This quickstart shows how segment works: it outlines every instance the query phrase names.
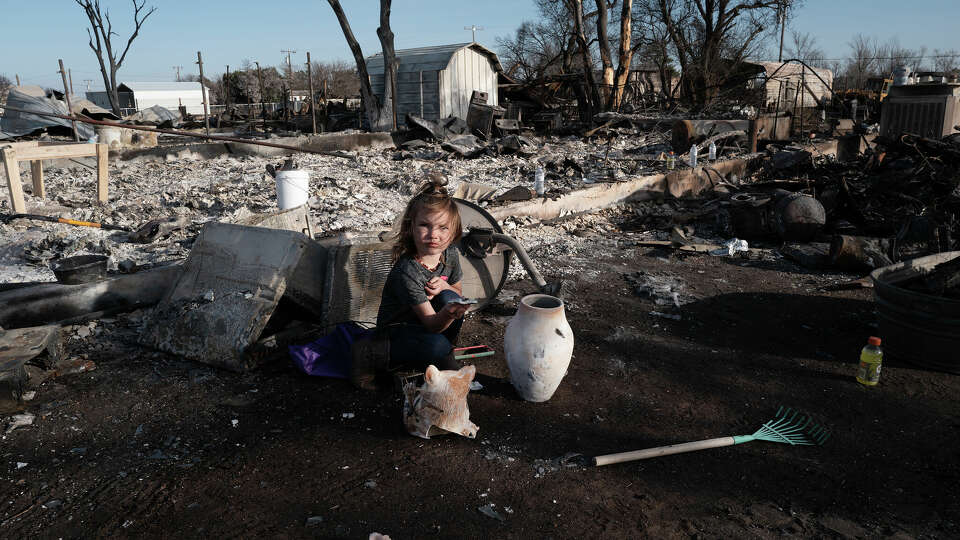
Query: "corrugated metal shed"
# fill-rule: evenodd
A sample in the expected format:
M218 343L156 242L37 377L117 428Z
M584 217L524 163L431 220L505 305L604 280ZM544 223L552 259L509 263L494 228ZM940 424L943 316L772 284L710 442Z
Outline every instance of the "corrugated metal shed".
M498 105L497 90L497 74L503 70L495 52L475 43L456 44L400 50L396 51L397 73L398 119L402 126L406 113L433 120L453 115L466 119L471 95L474 90L488 93L488 104ZM367 58L367 67L373 91L381 100L384 94L383 55L379 54Z
M762 68L766 77L766 105L776 104L778 97L782 108L792 108L795 102L801 107L816 107L820 101L830 98L833 79L833 74L829 69L809 68L797 63L763 62L749 62ZM797 98L798 84L801 90L801 98Z
M186 107L187 113L192 114L203 114L203 97L199 82L125 82L118 85L118 96L120 100L120 105L125 114L146 109L156 105L176 112L180 104ZM106 91L86 92L87 99L102 107L109 109L110 103ZM210 96L209 89L205 87L209 103Z

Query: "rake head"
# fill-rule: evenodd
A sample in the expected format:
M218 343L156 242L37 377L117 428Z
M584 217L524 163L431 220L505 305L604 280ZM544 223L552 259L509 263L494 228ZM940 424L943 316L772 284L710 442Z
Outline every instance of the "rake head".
M786 408L781 406L773 419L767 422L756 432L752 435L753 439L796 445L822 445L829 438L829 430L814 422L811 417L791 408Z

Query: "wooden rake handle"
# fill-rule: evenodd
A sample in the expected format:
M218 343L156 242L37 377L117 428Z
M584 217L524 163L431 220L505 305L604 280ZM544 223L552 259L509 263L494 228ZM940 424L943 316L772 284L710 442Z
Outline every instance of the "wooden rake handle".
M594 457L594 465L599 466L658 457L668 455L695 451L720 447L731 446L737 443L733 436L722 437L678 444L620 453L598 456Z

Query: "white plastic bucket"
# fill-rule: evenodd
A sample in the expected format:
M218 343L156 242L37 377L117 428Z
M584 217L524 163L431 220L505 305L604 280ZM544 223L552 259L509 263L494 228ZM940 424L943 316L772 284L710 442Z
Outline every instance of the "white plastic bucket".
M276 178L278 207L282 210L285 210L297 207L307 203L309 196L309 171L301 170L292 170L290 171L277 171Z

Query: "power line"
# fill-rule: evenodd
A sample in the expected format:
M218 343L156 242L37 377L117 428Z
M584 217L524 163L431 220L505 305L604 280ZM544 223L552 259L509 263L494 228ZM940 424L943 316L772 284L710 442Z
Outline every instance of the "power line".
M895 56L897 57L847 57L827 59L827 58L809 57L805 60L820 62L851 60L901 60L922 59L949 58L955 58L960 59L960 51L956 54L936 55Z

